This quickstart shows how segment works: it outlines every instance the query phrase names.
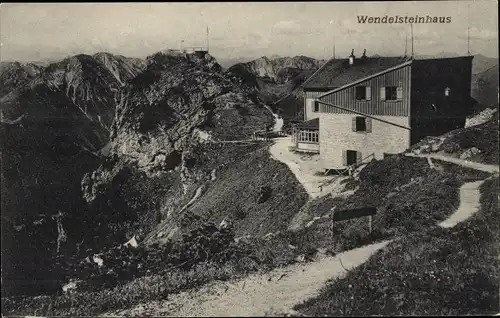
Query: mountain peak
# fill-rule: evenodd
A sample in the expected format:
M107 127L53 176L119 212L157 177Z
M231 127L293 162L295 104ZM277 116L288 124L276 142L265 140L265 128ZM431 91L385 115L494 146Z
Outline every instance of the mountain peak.
M227 70L234 73L242 75L247 72L263 79L269 79L277 83L282 84L297 76L303 70L317 69L323 62L303 55L291 57L279 57L272 59L265 56L249 62L236 64Z

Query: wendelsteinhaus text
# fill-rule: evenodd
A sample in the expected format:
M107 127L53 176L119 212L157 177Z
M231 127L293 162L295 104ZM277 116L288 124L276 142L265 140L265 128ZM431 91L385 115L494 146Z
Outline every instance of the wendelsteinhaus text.
M439 16L441 17L427 15L425 16L398 16L400 15L392 16L387 15L383 16L377 16L357 15L358 23L387 23L391 24L396 23L451 23L451 17L445 17Z

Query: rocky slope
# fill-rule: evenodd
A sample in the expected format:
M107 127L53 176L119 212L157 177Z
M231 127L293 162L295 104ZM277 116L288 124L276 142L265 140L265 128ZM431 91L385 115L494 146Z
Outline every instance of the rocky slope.
M91 170L100 162L99 151L107 142L116 104L115 96L121 86L119 79L126 80L135 76L140 70L140 66L132 68L133 61L123 67L120 63L112 73L109 60L105 64L99 61L100 56L78 55L49 65L45 68L32 66L28 69L18 62L1 74L11 85L0 100L2 165L2 238L2 276L14 279L21 277L47 278L53 266L51 259L56 253L56 240L79 241L85 229L82 225L86 218L84 202L81 195L80 181L85 171ZM59 212L64 216L58 218Z
M44 67L31 63L7 62L0 62L0 97L4 96L15 88L21 86L34 78L40 74Z
M270 127L273 123L273 117L259 101L254 89L239 84L222 71L221 66L210 56L201 57L191 54L172 54L158 53L148 58L146 70L131 81L121 92L111 132L110 154L107 162L82 179L82 189L94 215L103 215L106 211L107 223L117 235L116 240L125 239L136 233L140 240L153 236L150 231L167 223L174 228L179 223L196 227L197 220L185 221L191 217L187 208L204 195L217 170L231 161L251 153L250 148L230 145L226 148L220 148L212 141L247 139L254 130ZM211 195L213 203L225 191Z
M99 62L106 68L107 68L119 83L123 85L129 80L133 78L138 74L146 67L146 63L144 60L136 58L129 58L119 55L115 55L108 53L104 52L100 52L93 55L92 57Z

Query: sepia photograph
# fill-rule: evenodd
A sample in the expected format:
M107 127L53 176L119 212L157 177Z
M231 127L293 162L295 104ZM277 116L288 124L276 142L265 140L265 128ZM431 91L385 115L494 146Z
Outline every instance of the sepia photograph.
M475 315L500 316L499 87L498 0L412 1L228 2L0 3L1 317L175 317L456 316Z

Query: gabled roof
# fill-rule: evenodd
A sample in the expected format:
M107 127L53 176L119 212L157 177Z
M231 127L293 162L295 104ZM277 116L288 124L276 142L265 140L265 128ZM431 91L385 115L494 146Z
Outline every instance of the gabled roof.
M397 66L410 60L408 57L367 57L365 58L355 58L354 65L349 65L349 61L347 58L341 59L331 59L305 82L303 86L306 91L309 88L326 88L331 89L343 86L355 81Z

